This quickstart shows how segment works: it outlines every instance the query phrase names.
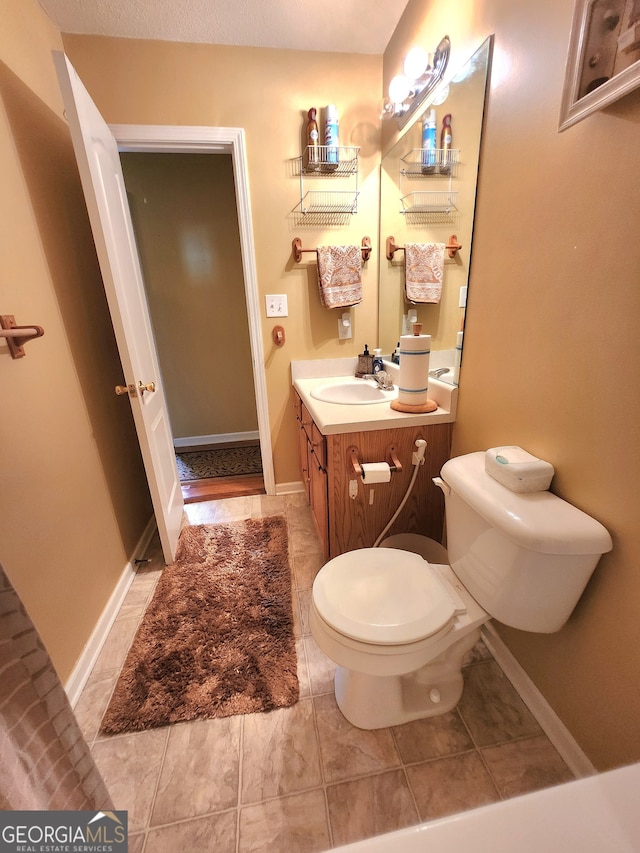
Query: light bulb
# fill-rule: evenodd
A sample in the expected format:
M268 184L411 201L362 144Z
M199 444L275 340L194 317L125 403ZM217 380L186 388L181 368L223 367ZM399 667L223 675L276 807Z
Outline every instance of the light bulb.
M399 104L403 103L408 96L411 90L411 85L409 80L403 75L397 75L390 81L389 88L389 97L394 103Z
M403 66L404 73L409 80L418 80L425 72L429 66L429 54L423 48L416 46L411 49L405 58Z

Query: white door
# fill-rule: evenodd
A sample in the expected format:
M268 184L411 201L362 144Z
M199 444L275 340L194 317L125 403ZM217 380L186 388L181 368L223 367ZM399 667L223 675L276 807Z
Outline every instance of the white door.
M182 520L183 502L165 396L163 391L140 266L116 141L67 57L61 52L53 54L77 161L123 370L148 480L165 560L173 562Z

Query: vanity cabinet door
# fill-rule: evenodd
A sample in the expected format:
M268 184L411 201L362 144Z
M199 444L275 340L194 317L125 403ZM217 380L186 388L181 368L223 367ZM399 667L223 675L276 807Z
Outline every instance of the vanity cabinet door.
M299 396L296 393L294 403L294 408L298 430L298 456L301 475L308 502L310 499L309 453L309 443L303 421L303 411L304 407Z
M329 548L329 527L327 481L328 479L326 470L320 462L320 456L312 446L309 461L310 491L310 503L318 534L322 544L324 556L328 558Z
M402 502L412 479L413 471L412 458L417 437L426 439L427 445L423 464L419 469L413 488L397 519L386 535L401 533L418 533L442 542L445 504L441 490L433 484L432 478L437 477L450 454L452 423L440 423L421 426L332 435L328 436L327 468L329 475L330 558L355 549L371 547ZM356 447L359 462L373 462L387 460L387 450L393 446L402 465L402 471L393 473L389 483L367 485L349 464L351 448Z
M299 462L303 483L323 549L325 557L329 555L329 522L327 484L328 480L327 469L327 454L326 439L319 430L299 396L295 393L294 408L298 430L298 442Z
M326 439L322 434L314 422L311 423L311 442L314 453L320 466L326 471L327 464L326 443Z

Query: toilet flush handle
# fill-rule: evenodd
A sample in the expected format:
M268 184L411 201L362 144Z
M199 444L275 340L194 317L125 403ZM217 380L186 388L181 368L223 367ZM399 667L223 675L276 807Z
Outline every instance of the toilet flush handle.
M440 477L432 477L432 482L442 490L445 495L449 495L451 490L449 485Z

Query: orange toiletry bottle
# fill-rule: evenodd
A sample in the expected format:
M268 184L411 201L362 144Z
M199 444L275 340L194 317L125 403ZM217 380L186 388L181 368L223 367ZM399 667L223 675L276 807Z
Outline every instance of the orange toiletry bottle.
M312 107L308 112L307 135L306 164L306 168L311 171L317 170L319 163L319 135L318 126L316 118L316 109Z
M443 118L443 122L440 137L441 159L441 172L446 173L450 172L451 160L452 137L451 114L446 114Z

